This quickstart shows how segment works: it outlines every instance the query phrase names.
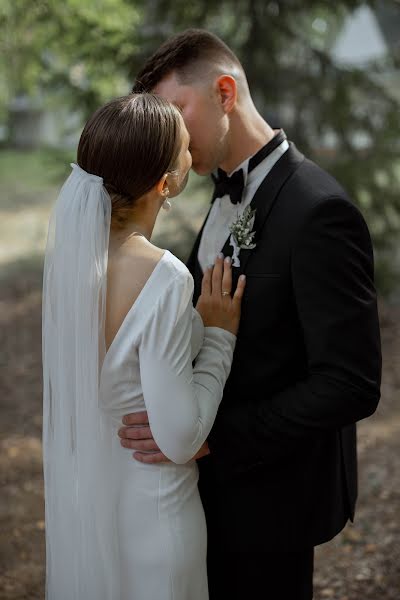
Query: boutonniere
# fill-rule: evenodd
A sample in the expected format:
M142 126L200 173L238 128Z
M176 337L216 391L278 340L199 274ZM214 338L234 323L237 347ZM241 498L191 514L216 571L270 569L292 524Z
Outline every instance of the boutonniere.
M256 244L252 241L256 232L252 230L254 224L256 208L252 210L249 204L245 209L242 215L237 218L231 225L229 229L231 233L230 240L230 244L233 248L232 262L233 266L240 267L240 262L239 257L240 249L250 250L256 247Z

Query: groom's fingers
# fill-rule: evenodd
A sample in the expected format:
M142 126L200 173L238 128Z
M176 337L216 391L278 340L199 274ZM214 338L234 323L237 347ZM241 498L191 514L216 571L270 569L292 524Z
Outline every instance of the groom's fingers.
M150 464L160 463L171 462L162 452L149 453L149 454L138 452L133 453L133 458L138 461L143 463Z
M146 411L142 411L140 412L132 413L125 415L122 419L123 424L128 426L148 424L149 423L148 419L148 415Z
M122 439L120 443L122 447L141 452L151 451L160 452L159 448L155 441L152 439L135 440L129 439Z
M148 426L133 426L131 427L123 427L119 429L118 434L120 438L127 439L132 439L136 440L145 439L151 439L153 438L151 430Z

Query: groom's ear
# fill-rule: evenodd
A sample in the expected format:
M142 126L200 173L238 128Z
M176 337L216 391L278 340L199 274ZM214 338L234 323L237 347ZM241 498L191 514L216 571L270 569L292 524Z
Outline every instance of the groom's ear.
M236 103L237 97L237 84L235 78L229 75L220 75L216 81L217 89L218 94L220 99L221 105L225 113L230 113Z

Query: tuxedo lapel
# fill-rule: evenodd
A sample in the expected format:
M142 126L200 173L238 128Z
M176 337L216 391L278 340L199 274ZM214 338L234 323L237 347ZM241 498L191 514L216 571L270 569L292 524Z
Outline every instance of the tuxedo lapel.
M201 292L201 285L203 274L203 272L198 259L198 252L202 234L206 223L208 218L211 206L204 220L201 228L197 236L193 246L192 250L186 263L186 265L193 277L194 281L194 288L193 301L195 305L199 296Z
M202 234L210 212L212 204L211 205L201 227L201 228L196 238L189 257L186 262L186 265L193 276L195 272L196 267L196 263L198 263L197 257L200 243Z
M257 190L250 204L251 208L256 210L253 228L255 232L254 241L256 245L260 237L265 224L281 189L287 180L303 161L304 157L297 149L291 141L289 148L285 154L281 157L264 179ZM240 263L240 267L234 269L234 282L238 278L240 274L244 273L248 259L254 250L241 249L239 255ZM229 243L230 237L226 241L222 252L226 255L232 256L233 250Z
M192 275L193 276L194 276L196 267L197 257L199 247L202 233L206 221L204 221L204 222L201 229L198 234L188 259L187 260L186 265Z
M293 143L289 141L289 148L278 161L264 179L257 190L250 204L253 209L256 209L253 229L256 233L254 239L256 244L277 197L281 189L287 180L303 161L304 157L297 149ZM199 295L202 275L202 271L197 258L201 237L208 218L209 212L204 221L201 229L196 239L191 253L187 262L187 265L194 278L195 284L195 299ZM240 249L240 267L233 269L233 288L235 288L239 275L245 272L245 268L248 260L253 250ZM230 244L230 235L221 250L225 257L233 255L233 248Z

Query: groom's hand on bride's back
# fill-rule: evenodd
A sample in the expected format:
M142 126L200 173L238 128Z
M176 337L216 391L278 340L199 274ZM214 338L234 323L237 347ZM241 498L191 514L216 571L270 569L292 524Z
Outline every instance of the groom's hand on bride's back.
M154 440L149 424L147 411L133 413L123 416L123 426L119 429L118 434L120 438L120 442L123 447L134 450L133 457L139 462L151 464L166 462L171 462L161 451ZM194 457L195 460L201 458L209 453L208 445L206 441Z

